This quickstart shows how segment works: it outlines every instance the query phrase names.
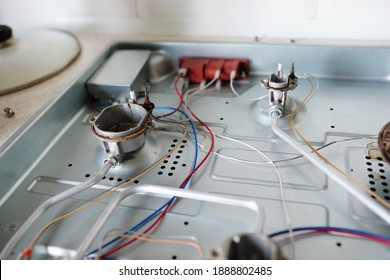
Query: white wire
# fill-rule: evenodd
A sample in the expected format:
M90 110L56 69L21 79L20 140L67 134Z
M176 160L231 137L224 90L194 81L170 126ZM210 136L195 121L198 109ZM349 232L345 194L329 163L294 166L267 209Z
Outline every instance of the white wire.
M236 73L236 71L232 71L230 77L230 87L233 93L238 97L248 101L255 101L267 98L268 96L268 94L264 95L260 97L250 99L242 97L240 94L238 94L234 87L233 83Z
M236 139L227 136L216 134L213 135L216 137L221 138L227 140L244 145L244 146L248 147L263 157L267 160L267 162L263 162L263 164L270 164L273 166L279 181L279 183L281 198L286 221L287 227L289 231L289 235L291 242L291 255L294 260L295 258L295 248L294 235L293 233L291 220L284 193L283 181L282 180L281 174L279 169L273 161L267 156L262 152L254 147L246 143ZM202 147L201 145L202 149L204 149L203 145ZM220 154L217 155L221 156ZM216 154L215 151L214 154Z

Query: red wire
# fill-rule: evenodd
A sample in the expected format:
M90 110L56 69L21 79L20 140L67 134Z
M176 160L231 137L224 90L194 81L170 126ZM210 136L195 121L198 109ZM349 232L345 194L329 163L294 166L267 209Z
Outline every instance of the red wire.
M183 98L182 94L178 88L177 84L182 77L178 75L174 82L174 88L176 93L180 100L180 104L184 104L194 118L203 126L204 126L210 135L211 139L211 143L210 148L202 160L189 174L182 182L178 188L183 188L185 184L193 175L204 163L208 158L211 154L213 150L215 142L214 136L210 128L201 120L196 116L185 102ZM168 210L174 201L173 201L167 205L156 220L141 234L146 234L159 224L166 214ZM137 240L138 239L132 239L110 250L103 254L100 258L104 258L117 252ZM180 108L178 106L177 110Z

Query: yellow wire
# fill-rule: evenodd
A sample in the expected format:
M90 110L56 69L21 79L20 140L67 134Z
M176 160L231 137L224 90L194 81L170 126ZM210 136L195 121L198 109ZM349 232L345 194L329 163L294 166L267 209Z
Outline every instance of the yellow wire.
M51 221L44 226L35 236L30 243L28 247L32 250L33 247L36 243L40 237L50 226L59 221L72 215L88 208L92 206L110 195L114 192L126 185L134 181L143 176L149 172L161 163L172 154L173 154L175 150L179 147L186 137L188 133L187 128L186 130L183 125L184 132L180 140L176 144L165 156L142 172L129 180L117 186L108 192L102 195L95 200L87 204L69 212Z
M383 205L388 208L390 208L390 204L377 194L373 192L367 187L355 178L344 171L335 165L331 162L325 157L316 149L310 144L310 143L301 133L296 127L294 123L294 120L296 116L302 108L308 101L311 97L314 92L313 89L313 83L309 80L311 84L311 88L312 87L310 91L302 101L292 113L289 120L290 124L293 129L303 141L315 154L332 167L339 172L358 185L374 197Z
M204 259L204 253L202 249L199 244L194 241L190 241L175 239L167 239L151 237L141 236L143 235L126 234L122 234L110 233L105 236L105 237L99 244L99 250L97 253L98 256L100 251L101 251L104 240L108 237L115 237L128 238L137 239L148 242L161 243L165 243L181 245L186 245L194 247L197 251L198 252L201 259Z

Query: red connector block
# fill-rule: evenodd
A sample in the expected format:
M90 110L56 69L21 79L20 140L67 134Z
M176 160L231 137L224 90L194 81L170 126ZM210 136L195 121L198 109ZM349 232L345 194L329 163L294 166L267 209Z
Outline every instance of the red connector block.
M235 75L234 79L248 80L249 74L249 60L245 59L219 58L208 58L186 57L180 57L179 60L179 69L186 69L186 77L193 83L201 83L202 81L206 81L211 80L215 78L215 74L218 70L220 73L218 80L226 81L230 81L232 72L235 71Z

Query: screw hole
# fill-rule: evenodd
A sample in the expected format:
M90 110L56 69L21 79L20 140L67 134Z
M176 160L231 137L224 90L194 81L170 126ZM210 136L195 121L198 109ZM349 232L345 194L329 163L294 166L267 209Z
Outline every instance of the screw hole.
M190 222L186 221L185 220L184 225L188 225L189 223Z
M87 178L90 177L90 174L85 174L86 179Z
M337 247L342 247L342 244L339 242L336 243Z
M336 127L332 125L331 128L335 128Z
M68 164L68 167L72 167L72 164Z
M174 254L172 257L173 260L176 260L177 258L176 254L175 256Z

